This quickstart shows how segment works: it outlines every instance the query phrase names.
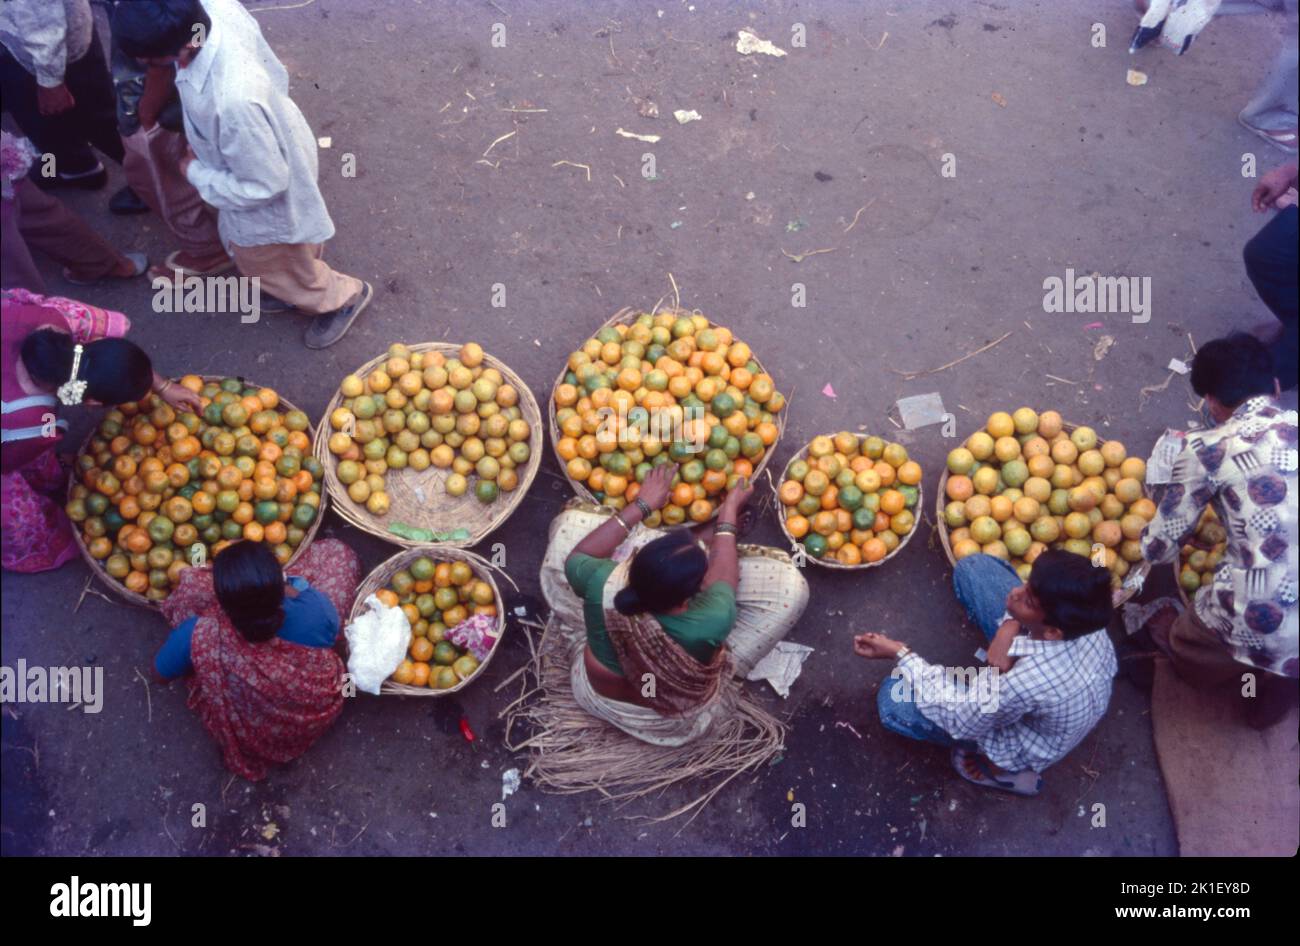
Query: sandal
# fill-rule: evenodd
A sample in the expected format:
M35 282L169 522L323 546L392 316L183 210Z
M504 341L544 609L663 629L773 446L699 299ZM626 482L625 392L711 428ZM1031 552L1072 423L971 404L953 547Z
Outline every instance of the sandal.
M982 754L958 747L953 749L951 757L954 768L961 777L971 783L983 787L995 789L1026 797L1037 795L1044 784L1041 775L1030 770L1015 773L1010 776L1001 776L994 773L989 762ZM966 764L973 761L979 772L979 777L973 775L966 769Z
M1253 134L1289 154L1295 155L1297 151L1298 136L1296 127L1285 130L1270 130L1261 128L1252 124L1240 114L1237 119L1242 126Z
M166 257L163 263L152 266L149 270L150 279L164 279L172 282L178 273L181 280L192 276L203 277L219 275L229 271L235 267L235 261L227 256L224 262L204 270L198 270L179 265L176 261L182 251L174 251Z

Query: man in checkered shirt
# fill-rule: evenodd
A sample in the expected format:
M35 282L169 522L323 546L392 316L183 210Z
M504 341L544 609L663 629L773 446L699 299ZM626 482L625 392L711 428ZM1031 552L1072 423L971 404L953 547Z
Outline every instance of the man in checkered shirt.
M1034 561L1028 582L1023 584L1007 561L979 553L958 561L953 577L957 597L988 640L987 665L974 676L928 663L901 642L873 632L855 637L854 650L862 657L898 660L893 673L879 686L878 705L883 725L899 734L951 747L954 767L962 777L978 785L1025 795L1035 795L1042 787L1041 772L1067 755L1090 732L1106 711L1117 666L1115 652L1105 629L1113 613L1110 570L1094 567L1088 558L1063 550L1046 550Z
M1231 684L1244 697L1247 720L1261 729L1283 717L1300 692L1297 621L1297 413L1279 407L1273 360L1265 345L1252 335L1236 335L1206 343L1193 359L1191 387L1203 398L1217 426L1207 430L1174 435L1179 449L1155 515L1142 538L1144 558L1154 563L1175 561L1185 543L1198 541L1193 536L1205 507L1212 507L1227 533L1227 546L1211 580L1197 591L1193 603L1164 634L1152 627L1153 640L1168 652L1179 675L1203 688Z

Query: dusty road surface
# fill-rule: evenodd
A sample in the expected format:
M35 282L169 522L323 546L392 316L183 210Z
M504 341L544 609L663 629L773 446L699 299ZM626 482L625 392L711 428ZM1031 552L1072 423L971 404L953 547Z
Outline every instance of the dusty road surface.
M1192 417L1184 378L1143 399L1190 345L1267 318L1240 265L1240 247L1258 226L1240 170L1243 153L1258 153L1261 171L1279 161L1234 121L1276 49L1283 23L1267 15L1215 22L1186 57L1126 51L1134 20L1130 3L985 2L611 3L283 0L249 4L291 74L293 95L321 137L321 184L338 231L328 258L376 285L375 303L343 342L321 353L300 345L304 319L155 314L143 282L86 296L127 313L162 371L242 374L268 382L317 417L342 376L395 341L477 340L521 374L542 402L568 352L622 305L651 306L671 291L748 340L793 400L778 464L816 433L861 429L896 437L924 464L928 507L948 448L938 426L902 432L887 417L899 397L937 391L963 438L996 409L1053 407L1144 454L1160 430ZM1102 725L1048 775L1042 796L1021 800L976 789L954 776L945 754L883 732L873 697L889 666L852 656L851 633L881 628L933 659L965 665L980 639L951 596L951 573L929 523L889 567L855 575L813 571L811 605L791 639L817 648L787 701L753 684L791 728L782 759L735 782L689 825L647 821L688 797L677 793L618 810L593 795L549 796L527 784L506 802L506 827L490 824L504 771L527 761L504 750L499 716L517 687L494 691L529 655L523 629L511 626L501 655L461 701L359 697L315 748L259 785L231 779L179 687L144 682L166 628L155 614L81 594L89 572L80 562L41 576L3 575L3 662L104 668L104 708L95 716L53 704L4 708L4 852L79 854L677 853L1142 855L1177 852L1142 691L1121 677ZM541 536L570 493L549 451L527 501L496 534L522 592L507 603L537 607ZM1074 272L1151 277L1151 316L1045 313L1042 281ZM170 247L156 218L109 218L106 192L68 198L122 245L160 259ZM392 550L330 516L322 532L352 543L369 570ZM782 58L736 52L742 26L789 50ZM900 372L939 367L1010 332L1000 344L943 372L907 380ZM616 135L617 128L663 136L654 146ZM769 510L756 539L781 542ZM1130 65L1150 74L1145 87L1125 84ZM806 805L807 827L792 827L792 801ZM703 120L679 126L674 109L697 109ZM807 307L792 308L792 283L806 286ZM458 730L462 712L479 737L470 745ZM506 286L506 307L489 305L496 283ZM192 827L194 805L206 806L207 828ZM76 443L93 414L74 412ZM1092 46L1094 21L1106 27L1106 45ZM1104 334L1115 340L1101 361L1093 351ZM806 47L791 44L795 23L806 28ZM356 177L342 175L344 155L355 155ZM642 175L644 154L655 157L654 180ZM1172 589L1162 572L1146 594ZM50 271L52 290L74 294Z

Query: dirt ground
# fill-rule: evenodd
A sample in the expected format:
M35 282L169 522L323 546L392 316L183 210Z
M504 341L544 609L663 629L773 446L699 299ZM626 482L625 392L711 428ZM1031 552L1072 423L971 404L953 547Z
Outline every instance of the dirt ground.
M87 300L125 311L162 372L240 373L271 384L317 417L342 376L395 341L478 340L517 370L542 402L568 352L622 305L652 306L677 284L682 300L744 336L793 399L777 464L818 432L863 429L900 439L924 465L927 509L950 441L936 427L901 432L886 418L898 397L938 391L963 438L993 410L1051 406L1144 454L1160 431L1191 419L1190 390L1182 377L1145 399L1138 394L1196 343L1269 318L1247 282L1239 251L1256 228L1241 156L1257 153L1261 172L1281 161L1234 121L1274 55L1284 23L1271 15L1214 22L1187 56L1126 50L1135 19L1129 2L937 2L603 3L284 0L249 4L291 75L293 96L321 137L321 185L338 231L328 250L334 265L375 283L376 301L346 339L323 353L301 346L304 319L154 314L145 282L88 292ZM79 562L42 576L3 575L3 664L103 666L106 696L98 716L55 705L7 705L3 720L3 852L45 854L634 854L1171 855L1178 849L1152 745L1147 695L1121 677L1103 723L1047 776L1042 796L1022 800L975 789L952 773L945 753L885 733L874 715L874 691L890 667L852 656L851 633L881 628L933 660L967 664L980 639L951 596L950 571L929 523L889 567L852 575L813 570L811 604L791 639L816 648L787 701L752 684L791 727L782 759L732 784L690 826L646 820L681 803L682 793L617 810L593 795L551 796L526 783L506 802L507 826L490 824L504 771L527 761L504 750L499 713L517 689L494 690L529 654L522 629L511 627L499 656L462 701L359 697L315 748L259 785L231 779L179 687L143 682L166 629L159 616L88 595L76 607L89 571ZM504 543L521 602L535 609L544 528L570 494L549 451L527 501L489 541ZM1151 277L1152 318L1044 312L1043 279L1079 272ZM105 208L110 190L67 199L122 246L161 258L171 247L156 218L110 218ZM322 532L350 542L369 570L392 550L329 516ZM790 52L782 58L737 53L735 31L747 26ZM1011 332L999 345L943 372L906 381L897 370L936 368ZM663 136L654 146L616 135L617 128ZM771 512L755 538L781 544ZM792 800L807 805L807 827L792 827ZM679 126L674 109L698 109L703 120ZM794 282L806 285L807 308L790 306ZM1142 88L1124 82L1131 65L1151 76ZM207 828L190 827L194 804L207 806ZM458 729L462 710L479 738L468 744ZM489 306L494 283L506 286L507 306ZM87 430L89 412L74 415L73 443ZM642 177L644 153L654 154L658 179ZM658 104L658 119L639 115L637 98ZM1172 591L1163 569L1145 595ZM1106 27L1105 47L1090 45L1094 21ZM1094 804L1106 806L1106 827L1091 827ZM355 179L339 172L345 154L356 155ZM1103 334L1115 342L1100 362L1093 349ZM793 24L806 27L806 48L791 45ZM945 154L955 156L956 176L940 176ZM491 45L495 23L505 24L505 47ZM51 291L76 294L50 270Z

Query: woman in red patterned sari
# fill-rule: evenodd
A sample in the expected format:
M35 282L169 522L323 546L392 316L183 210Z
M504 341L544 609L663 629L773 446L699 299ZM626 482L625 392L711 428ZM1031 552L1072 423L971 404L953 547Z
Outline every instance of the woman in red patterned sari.
M176 628L156 660L155 669L167 679L190 672L188 703L217 742L228 769L250 780L263 780L272 764L289 762L305 753L326 731L342 711L345 665L334 648L342 618L349 614L361 575L357 556L340 541L329 539L315 542L294 564L287 580L268 545L246 541L236 542L217 555L211 568L190 568L183 571L179 584L162 604L163 614Z

